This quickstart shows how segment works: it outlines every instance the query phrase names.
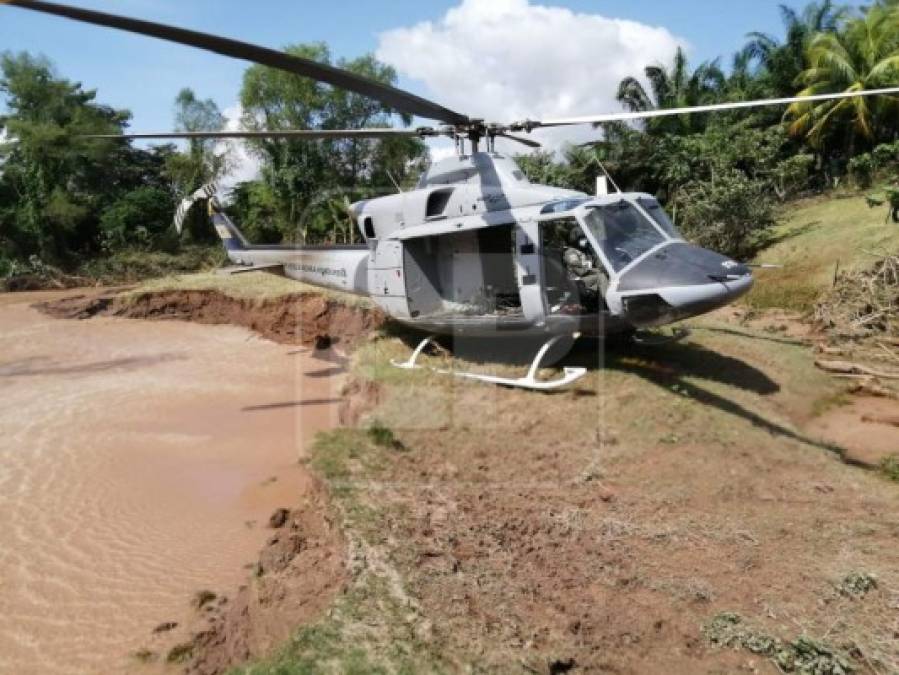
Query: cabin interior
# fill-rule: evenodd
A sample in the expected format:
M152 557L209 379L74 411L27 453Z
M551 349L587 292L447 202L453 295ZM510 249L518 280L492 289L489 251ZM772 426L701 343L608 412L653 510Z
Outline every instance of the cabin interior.
M482 315L511 316L522 314L514 257L515 240L513 226L510 224L476 230L416 238L404 241L404 265L410 314L414 317L464 315Z

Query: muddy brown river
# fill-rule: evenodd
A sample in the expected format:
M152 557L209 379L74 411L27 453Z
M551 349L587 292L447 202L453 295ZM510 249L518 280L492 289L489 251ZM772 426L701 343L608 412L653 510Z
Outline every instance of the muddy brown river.
M152 628L164 621L186 621L191 597L200 589L229 593L247 578L247 568L270 533L265 524L274 508L296 504L310 483L298 461L306 442L318 431L336 425L340 372L334 356L267 342L240 328L102 318L80 321L48 318L29 306L54 294L0 294L0 669L2 673L88 673L132 670L137 666L132 654L150 641Z

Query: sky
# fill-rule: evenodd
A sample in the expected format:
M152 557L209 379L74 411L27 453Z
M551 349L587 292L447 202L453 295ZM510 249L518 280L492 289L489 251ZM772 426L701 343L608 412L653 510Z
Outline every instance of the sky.
M335 57L352 58L371 51L397 69L402 87L467 114L505 122L526 117L572 116L616 111L615 89L622 76L640 73L646 64L669 61L678 45L686 48L693 64L721 56L725 66L752 30L782 35L779 0L678 0L391 0L300 2L293 0L266 0L252 5L234 0L79 0L80 6L191 28L278 48L294 42L326 41ZM133 131L164 131L172 128L174 98L181 88L190 85L201 98L212 98L236 123L241 77L247 63L182 46L0 5L0 51L28 51L48 56L61 75L98 90L100 101L133 112ZM434 141L431 152L436 158L449 152L447 142ZM585 128L566 140L583 141L596 133ZM247 160L239 178L249 178L255 169ZM542 132L549 146L562 141L551 132Z

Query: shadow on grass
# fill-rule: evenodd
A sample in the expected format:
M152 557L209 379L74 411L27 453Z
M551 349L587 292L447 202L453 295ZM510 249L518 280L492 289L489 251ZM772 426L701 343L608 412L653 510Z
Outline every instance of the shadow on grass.
M761 335L729 328L723 328L703 326L694 326L690 330L699 331L703 331L721 334L731 335L743 338L764 341L793 346L805 346L808 344L800 340L774 336Z
M710 358L715 352L699 348L694 352L695 345L677 345L678 351L669 346L662 355L656 354L652 358L612 358L606 363L607 368L637 376L670 392L675 385L680 392L701 404L724 412L746 421L775 435L794 440L835 454L845 461L846 457L845 449L835 444L812 438L771 420L733 400L686 380L688 376L718 381L763 395L779 391L779 386L760 371L737 359L721 355ZM725 377L721 367L726 367L730 373ZM734 370L734 364L741 365Z
M719 383L766 397L780 391L781 386L764 372L740 359L688 342L673 343L655 347L637 346L627 340L567 340L556 345L544 361L545 366L582 366L592 371L621 372L636 376L669 392L676 386L680 392L702 405L716 409L746 421L775 435L787 438L831 452L845 460L845 450L839 446L811 438L751 410L738 402L690 381L696 379ZM533 358L543 341L522 338L478 339L459 336L439 339L440 345L451 353L454 358L478 364L495 363L526 366ZM398 329L390 332L413 348L424 338L420 333ZM734 331L736 335L753 338L759 337ZM798 345L803 344L771 338L775 341Z

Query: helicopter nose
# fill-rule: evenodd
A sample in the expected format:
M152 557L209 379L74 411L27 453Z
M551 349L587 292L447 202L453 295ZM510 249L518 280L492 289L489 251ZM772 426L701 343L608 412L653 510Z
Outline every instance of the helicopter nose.
M732 302L750 290L753 284L753 277L748 267L712 251L683 243L674 243L645 258L623 274L616 289L623 316L637 327L648 327L661 325L707 312Z

